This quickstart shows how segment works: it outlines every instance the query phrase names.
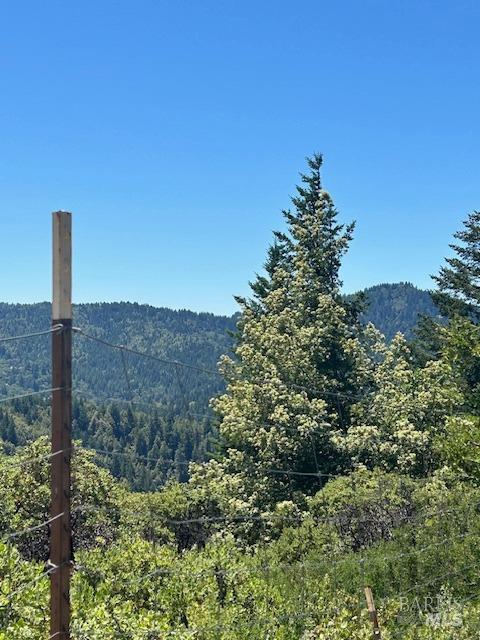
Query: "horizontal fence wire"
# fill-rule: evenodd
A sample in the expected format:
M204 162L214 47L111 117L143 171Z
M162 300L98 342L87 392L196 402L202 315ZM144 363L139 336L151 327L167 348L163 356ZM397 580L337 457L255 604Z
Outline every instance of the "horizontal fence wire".
M44 578L49 576L61 567L55 566L49 568L45 570L40 574L31 580L23 584L18 588L14 591L6 595L7 600L11 601L17 596L34 586Z
M22 458L19 459L15 456L5 456L2 460L2 462L6 461L5 462L12 467L18 467L27 466L39 462L48 461L53 458L63 453L67 452L72 449L66 448L51 453L39 455L39 456L22 459Z
M231 575L252 574L260 575L271 574L277 571L287 572L302 569L318 570L322 568L332 569L345 564L355 564L362 568L364 564L364 556L357 558L350 556L332 560L328 558L323 560L287 563L279 563L262 565L251 567L239 567L224 569L220 569L216 566L196 572L185 569L176 570L164 567L157 568L139 577L121 583L122 587L140 583L157 576L171 576L178 577L182 576L190 578L213 577L218 574L225 576ZM421 548L406 552L384 555L379 559L383 562L394 562L409 557L418 556L457 540L464 540L476 534L465 533L447 537L438 542L432 543ZM329 571L325 571L323 575L328 575Z
M194 370L198 372L225 378L221 372L211 369L171 359L166 358L119 344L117 344L103 338L98 337L86 332L81 327L73 327L73 330L78 334L88 339L104 345L110 348L129 353L144 358L156 361L162 364L171 366L176 368L180 367ZM272 379L267 379L263 380L254 380L258 384L269 384L276 382L301 391L338 398L354 400L363 400L371 395L376 389L372 389L362 395L343 392L339 391L323 390L294 383L290 381L284 381ZM233 381L238 383L241 379Z
M0 337L0 344L5 343L18 341L31 338L50 334L62 331L63 329L63 324L58 324L48 329L36 332L25 334L18 335L14 336Z
M66 513L62 512L46 520L39 524L17 531L8 534L3 537L3 541L13 540L42 529L42 528L46 527L55 521L63 517Z
M466 564L460 569L450 570L429 580L420 582L416 582L408 589L395 593L393 597L398 598L404 598L410 594L420 591L423 587L429 587L448 578L464 575L466 570L471 569L478 569L479 565L479 561ZM480 581L468 582L466 586L479 586ZM471 597L472 600L475 597L480 597L479 592Z
M300 523L309 523L331 525L339 525L346 524L342 520L342 513L326 517L315 516L308 513L295 516L290 516L272 513L262 514L249 514L234 516L230 515L180 519L166 518L156 513L149 507L135 509L122 509L122 514L134 517L148 517L148 521L152 524L156 522L166 525L176 526L196 524L211 524L220 523L231 524L248 522L269 521ZM461 506L448 507L432 509L427 507L414 512L411 518L405 517L400 519L400 524L408 527L423 526L424 522L419 519L443 518L462 512L466 509ZM104 505L89 505L85 504L76 508L83 511L99 511L104 513L109 511ZM354 524L370 524L378 522L378 516L371 515L367 517L355 517ZM480 501L471 505L472 510L480 509ZM477 535L476 533L469 533L466 535ZM478 533L480 538L480 529Z
M19 400L31 397L38 396L47 395L54 392L63 390L63 387L53 387L55 388L50 388L42 390L29 392L24 393L16 395L8 396L0 398L0 403L7 403L12 401Z
M212 369L201 367L187 363L161 357L151 353L145 352L111 342L107 340L97 337L85 332L84 330L78 327L73 327L73 330L78 334L86 338L114 349L152 360L157 361L162 364L186 368L199 372L220 377L223 377L221 373Z
M353 564L365 571L365 554L376 550L374 546L351 552L339 558L334 556L315 561L263 564L220 568L216 565L194 573L186 568L158 567L131 580L124 581L114 578L120 589L133 587L155 577L169 576L192 579L221 576L264 575L274 572L322 571L322 575L328 575L329 571L344 564ZM214 416L211 410L203 414L189 410L186 393L178 373L183 368L223 378L219 371L159 356L97 337L75 326L74 331L77 335L121 352L123 373L130 398L94 398L97 404L104 402L123 402L131 406L142 405L156 410L165 409L165 404L135 398L124 355L130 354L174 368L180 392L186 404L185 417L212 420ZM270 522L329 524L344 526L340 515L321 518L302 512L298 515L263 513L197 517L181 519L166 518L154 513L155 504L136 509L121 509L121 516L144 518L151 524L158 522L163 525L178 527L199 524L219 524L232 525L253 522ZM255 616L250 622L238 620L233 623L166 630L153 626L144 633L158 632L163 639L227 631L233 629L248 629L265 624L276 626L295 620L310 619L314 622L319 616L313 609L272 617ZM395 553L387 553L371 560L375 566L381 563L396 563L406 558L416 558L436 549L472 539L476 541L480 533L469 531L463 531L417 548ZM322 390L273 378L252 381L260 385L278 384L304 393L351 402L374 402L375 388L368 388L363 395L331 390ZM421 527L424 523L418 518L443 518L466 509L462 506L455 507L447 506L443 509L426 507L409 514L396 514L399 523L391 522L389 526ZM348 476L349 471L337 474L322 472L315 457L316 471L259 467L254 470L256 474L292 477L332 480ZM163 464L171 468L181 465L189 466L193 461L168 462L163 459L139 455L133 452L113 451L88 446L85 450L103 456L120 456L149 463ZM410 588L393 594L393 598L405 597L416 590L431 586L476 567L478 563L471 563L455 571L451 570L422 583L416 583ZM65 515L61 513L39 524L7 534L1 540L9 542L40 530ZM247 423L242 425L247 429L262 429L301 433L301 429L282 424ZM12 467L48 461L68 450L67 449L22 460L12 459ZM48 330L4 338L0 338L0 344L49 334L63 330L62 324ZM59 568L52 566L7 596L10 600ZM106 515L111 509L103 505L80 504L71 513L96 513ZM61 386L12 396L0 399L0 403L61 391ZM377 523L377 517L354 518L354 525ZM97 421L111 427L96 409L91 419L90 428ZM305 437L313 438L320 423L311 430L305 430ZM446 409L434 407L429 412L443 414ZM90 571L88 567L74 566L79 573ZM470 505L475 510L480 507L480 502ZM89 395L86 391L74 390L81 395ZM390 542L390 538L381 538L377 541ZM101 579L105 580L112 576L103 574ZM312 438L312 450L315 455L315 444ZM231 384L244 381L240 378Z
M317 524L326 524L335 525L342 524L339 520L339 516L332 516L323 518L307 515L303 517L285 516L274 514L267 514L263 515L225 516L203 518L173 519L158 517L158 521L162 524L175 526L195 524L202 524L223 522L227 524L232 523L255 522L260 521L311 522ZM1 540L5 541L18 538L41 529L47 526L64 515L63 512L36 525L4 535ZM433 511L420 511L416 516L422 516L426 518L443 517L457 513L462 510L461 506L445 509L440 509ZM100 512L104 514L110 510L104 505L95 505L81 504L72 509L70 513L81 512ZM427 546L422 551L435 546L440 546L453 539L461 539L473 536L480 536L480 532L468 532L445 538L441 541ZM122 514L132 516L147 516L150 523L155 521L153 511L122 509ZM377 518L355 518L355 524L369 524L377 522ZM416 522L412 520L408 520L401 524L412 526L422 526L423 522ZM418 549L411 552L402 552L394 557L401 558L418 552ZM341 563L352 561L351 557L337 561ZM388 556L382 556L382 560L392 559ZM478 508L480 503L476 503L473 508Z
M7 543L6 542L17 539L29 534L40 530L48 526L65 515L65 512L62 512L45 520L38 524L27 527L23 529L14 531L4 535L0 537L0 541ZM71 516L77 512L87 511L86 505L79 505L71 509ZM90 506L87 510L91 510Z
M199 460L166 462L162 459L139 455L133 452L129 453L115 450L111 451L93 447L89 445L83 449L88 452L92 452L101 455L113 457L122 457L134 460L139 460L143 462L160 463L168 468L178 466L189 466L192 464L202 464L206 461ZM346 476L344 474L331 474L319 472L300 472L288 470L260 468L257 469L258 473L262 473L276 475L280 475L335 479Z
M313 604L311 608L306 610L294 612L274 617L260 616L252 616L252 620L246 622L235 620L237 621L227 624L219 624L215 625L186 627L168 631L158 626L152 626L144 633L158 632L162 638L172 638L189 635L196 638L200 634L242 629L250 629L256 626L270 624L275 627L287 622L310 619L319 621L319 612L313 609ZM416 589L431 585L446 579L446 578L460 575L465 571L465 567L460 570L447 572L428 581L417 584L411 589L399 593L394 596L397 599L406 595ZM369 622L366 609L360 605L356 605L355 609L360 608L365 617L365 623ZM305 565L297 566L288 565L288 567L297 570L300 568L305 568ZM470 563L467 568L477 568L479 563ZM475 581L467 586L478 586L479 582ZM463 601L474 599L479 594L476 594ZM189 574L193 577L198 577L198 574ZM352 605L347 608L351 609Z

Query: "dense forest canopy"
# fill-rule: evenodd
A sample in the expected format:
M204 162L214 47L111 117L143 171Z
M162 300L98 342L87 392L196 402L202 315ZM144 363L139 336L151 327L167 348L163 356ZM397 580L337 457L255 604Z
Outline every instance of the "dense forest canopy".
M414 331L420 316L426 316L436 318L440 315L428 291L421 290L409 283L379 284L365 289L361 292L365 297L367 306L361 317L364 324L373 323L389 341L399 332L403 334L410 339L414 336Z
M214 371L221 355L229 351L232 343L230 333L235 330L235 318L182 310L178 311L130 303L107 303L83 304L74 307L74 324L95 337L157 355L169 360L175 360ZM76 392L95 400L114 398L123 400L152 401L173 406L176 413L182 413L189 402L204 408L223 384L220 376L203 375L184 368L178 368L142 359L130 354L126 356L129 384L126 379L122 361L119 353L76 334L74 342L74 381ZM49 336L41 338L0 345L0 365L2 373L1 394L28 389L39 390L50 386L50 369ZM50 323L50 304L42 303L33 305L0 304L0 336L23 334L48 328Z
M103 464L117 477L125 477L135 490L149 490L160 487L170 478L185 480L188 476L188 461L205 461L215 452L218 439L214 416L209 408L209 400L224 388L223 376L146 360L131 354L126 355L127 378L120 353L76 334L74 344L74 435L86 446L106 452L97 456L97 462ZM93 336L172 360L215 371L222 355L232 352L238 315L227 317L172 310L122 302L75 305L75 323ZM428 293L406 283L379 285L364 291L366 306L361 316L362 323L373 322L390 340L398 330L411 338L419 313L434 317L435 309ZM31 390L36 391L50 387L49 336L43 336L16 343L0 344L0 396L4 397ZM49 431L49 402L41 399L14 402L0 409L0 437L9 444L24 445ZM0 304L0 337L43 330L49 323L50 305Z
M252 282L251 298L238 298L241 313L234 319L124 305L85 305L77 308L76 323L98 337L211 370L220 358L218 381L205 382L193 368L182 381L148 363L122 362L117 351L77 338L77 382L82 392L74 404L73 543L73 640L243 639L364 640L372 637L372 619L365 606L364 587L373 588L383 636L388 640L471 640L480 636L480 413L480 342L478 276L480 269L480 219L473 212L457 235L456 256L439 270L434 297L442 313L412 285L380 285L359 296L344 296L339 275L342 259L354 238L354 223L344 224L321 180L322 156L312 156L285 217L286 231L275 233L262 274ZM49 487L48 398L27 398L1 403L0 512L0 640L44 640L49 605L47 580ZM35 338L20 347L0 346L5 395L49 385L46 340ZM3 306L5 334L44 328L48 318L31 320L39 310L47 315L48 306ZM370 318L404 331L382 330L366 319ZM417 311L425 316L414 338Z
M97 337L170 359L215 370L220 356L231 352L238 314L230 317L182 310L178 311L124 302L75 305L74 310L74 323ZM144 361L134 356L128 356L128 368L135 399L173 404L177 413L183 413L185 400L178 388L179 373L189 402L194 402L196 406L205 407L223 384L221 376L209 376ZM372 322L389 340L399 331L410 337L420 314L431 316L438 315L427 291L420 290L408 283L376 285L363 291L367 304L362 316L363 323ZM131 400L119 354L76 335L74 358L74 376L77 389L93 400L113 398ZM5 396L10 392L48 388L50 384L49 336L30 341L0 345L0 395ZM50 324L50 307L49 303L31 304L12 304L0 303L0 337L45 330ZM108 376L102 375L105 370L109 372Z

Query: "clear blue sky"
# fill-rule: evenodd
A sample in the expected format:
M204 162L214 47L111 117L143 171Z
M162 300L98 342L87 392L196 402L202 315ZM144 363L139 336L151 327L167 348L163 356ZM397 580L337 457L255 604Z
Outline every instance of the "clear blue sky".
M225 1L139 0L62 2L25 0L0 4L0 267L2 275L1 301L39 301L50 297L50 211L61 208L75 212L75 301L130 300L171 307L229 313L236 309L232 295L247 293L247 283L261 267L272 230L280 226L280 209L287 206L306 155L317 150L325 155L324 185L332 193L344 220L357 219L356 237L342 273L348 292L377 282L407 280L425 288L441 263L452 234L471 210L480 207L479 155L480 139L480 50L478 43L480 4L475 1L362 0L345 2L262 0Z

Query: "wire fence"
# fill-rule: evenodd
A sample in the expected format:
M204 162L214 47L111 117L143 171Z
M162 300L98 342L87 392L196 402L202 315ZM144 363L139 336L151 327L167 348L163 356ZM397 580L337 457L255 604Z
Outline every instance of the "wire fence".
M229 535L242 537L245 524L292 530L303 526L326 527L341 540L348 528L363 527L372 535L365 544L353 549L344 540L323 557L284 561L263 559L245 554L236 558L205 559L211 565L197 570L180 556L171 566L157 566L160 559L154 554L133 579L111 575L94 566L76 563L72 568L79 583L83 580L88 584L94 573L96 589L104 583L114 583L114 595L134 598L137 587L149 583L152 620L145 632L145 638L193 638L222 637L223 633L249 634L253 628L270 628L268 639L283 625L301 623L302 633L325 623L314 599L284 614L276 612L264 616L251 609L251 620L237 619L212 625L198 625L185 621L167 622L155 596L165 587L162 580L171 579L179 590L184 585L199 591L206 588L202 581L207 581L210 589L216 589L219 611L228 591L232 594L254 575L264 586L262 605L274 603L274 595L268 595L268 588L279 573L306 601L308 595L302 591L302 579L306 588L318 581L325 586L329 580L332 599L339 592L361 597L364 586L373 580L378 580L380 595L379 611L386 616L392 603L420 593L435 594L444 586L453 586L463 597L456 600L465 606L479 597L478 582L470 578L479 569L480 558L472 559L480 542L480 500L470 505L438 503L415 509L389 504L390 494L380 486L375 503L365 515L341 512L325 516L306 511L297 513L258 512L200 515L178 518L168 517L146 498L134 508L122 506L121 511L105 502L94 504L82 502L72 508L73 528L81 531L86 522L75 518L93 517L103 527L111 517L118 524L132 525L135 519L148 523L150 529L165 528L180 537L189 533L192 526L213 527L213 532L227 528ZM179 372L184 369L211 376L222 376L218 371L163 357L115 343L75 327L75 334L119 352L128 396L105 400L157 411L165 406L160 403L136 398L125 357L129 354L172 368L190 420L211 421L211 410L200 413L189 410L187 397ZM255 471L262 476L280 476L290 483L294 477L319 483L318 490L327 482L345 477L344 473L324 473L316 454L314 434L306 432L311 441L313 470L291 469L287 460L284 468L260 466ZM35 589L38 584L57 570L56 566L45 566L30 579L19 585L3 580L0 589L0 615L11 616L11 604L26 591ZM15 549L20 540L29 540L41 535L44 544L48 544L49 526L65 514L60 513L16 530L9 530L6 524L0 541L8 549ZM362 395L318 389L286 382L287 387L313 396L353 402L371 402L373 389ZM57 456L67 452L63 449L34 457L4 456L7 469L21 471L33 465L47 465ZM99 457L121 457L156 465L169 465L161 458L91 446L85 450ZM58 387L31 391L0 398L1 404L38 396L46 396L62 389ZM421 574L422 562L427 556L429 571L436 560L446 560L449 568L426 579ZM248 424L247 420L245 427L298 433L298 427L272 422ZM8 343L62 331L61 325L48 330L1 338L0 343ZM96 408L90 420L89 429L98 424L112 428ZM359 623L368 624L365 603L358 601ZM395 531L402 528L408 533L409 545L395 537ZM341 573L346 566L354 579L354 585L342 580ZM411 581L408 588L397 588L394 579L407 580ZM174 464L188 468L191 462L179 460ZM147 534L144 539L155 544L156 538ZM417 481L417 485L428 484L429 477ZM430 531L433 539L425 540L425 530ZM409 575L399 578L400 567ZM290 484L292 502L295 488ZM410 617L412 624L419 621Z

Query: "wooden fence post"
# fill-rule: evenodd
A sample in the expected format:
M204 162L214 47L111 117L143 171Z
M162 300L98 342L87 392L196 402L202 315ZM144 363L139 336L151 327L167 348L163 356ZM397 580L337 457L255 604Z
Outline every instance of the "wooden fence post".
M52 392L52 402L51 419L52 423L51 494L50 554L51 579L50 586L50 639L70 640L70 578L72 567L71 494L71 465L72 443L71 427L72 417L71 393L72 379L72 316L71 293L71 213L61 211L53 213L53 277L52 320L53 326L62 325L61 330L52 332L52 388L57 390Z
M381 639L381 633L378 621L377 612L375 607L373 595L371 587L367 586L365 588L365 595L369 614L373 627L373 640L377 640Z

